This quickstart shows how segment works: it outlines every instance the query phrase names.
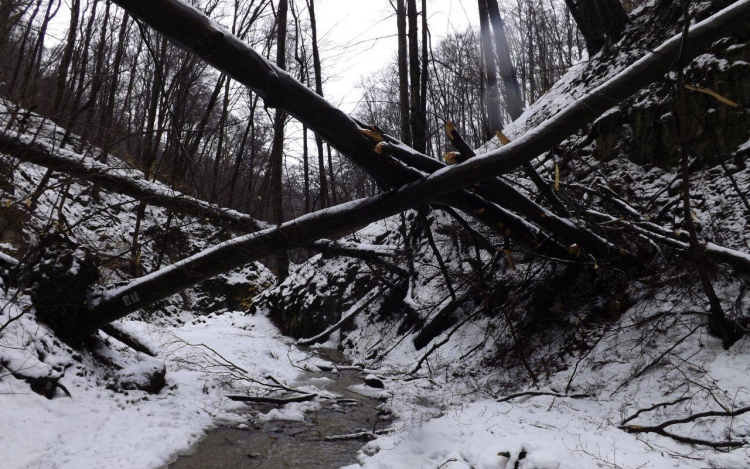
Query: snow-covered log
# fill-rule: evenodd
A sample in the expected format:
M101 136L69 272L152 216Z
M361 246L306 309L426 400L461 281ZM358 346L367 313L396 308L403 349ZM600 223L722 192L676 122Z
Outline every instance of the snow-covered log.
M145 343L133 333L117 323L112 323L102 327L102 331L111 337L126 345L134 350L143 353L152 357L156 357L158 354L152 347Z
M231 395L225 396L230 400L248 403L268 403L282 405L293 403L305 402L313 400L317 397L317 394L305 394L297 396L283 398L279 398L266 396L253 396Z
M681 37L677 35L611 79L520 138L496 150L458 165L440 170L419 181L368 199L362 199L307 215L272 228L230 240L109 292L88 311L80 315L81 333L90 332L116 319L218 274L249 262L355 228L382 219L418 205L437 200L454 192L510 171L563 140L579 128L591 122L613 105L660 77L669 70L680 46ZM239 68L247 72L262 65L267 75L275 71L270 64L194 9L176 0L159 0L145 4L139 1L115 0L143 19L153 17L148 21L167 31L186 32L185 40L200 44L232 44L232 64L244 64L243 57L252 62ZM750 0L742 0L696 25L684 49L685 57L693 57L715 40L747 22L750 17ZM287 99L278 95L293 79L279 70L288 80L278 78L270 84L271 103L284 104ZM313 102L327 108L335 109L316 95ZM256 85L262 85L264 81L254 75L251 80ZM215 56L228 58L219 46ZM293 99L303 99L296 91L290 90ZM312 123L321 126L319 117L312 117ZM268 91L259 91L266 96Z
M127 168L111 166L63 148L51 146L46 140L35 140L27 134L19 134L15 132L0 133L0 151L19 160L41 166L95 184L100 188L132 197L137 201L143 201L181 214L210 219L242 231L247 232L270 228L269 224L237 211L220 207L171 189L157 182L147 180L141 171ZM388 250L381 247L361 246L355 243L329 240L320 240L306 247L313 250L334 255L339 255L377 262L380 256L391 257L396 254L393 250ZM18 261L0 252L0 268L8 268L17 265ZM389 264L394 270L398 268Z
M240 212L219 207L168 188L160 183L149 181L141 171L122 167L114 167L60 147L53 147L43 140L35 140L32 135L8 131L0 134L0 151L22 161L45 167L95 184L102 189L119 193L180 213L201 217L206 217L247 230L265 229L268 225Z
M604 239L572 220L562 218L534 201L500 178L493 178L485 181L475 189L482 196L490 200L497 201L504 207L511 208L524 217L551 233L578 244L596 256L603 256L609 254L616 253L617 249ZM390 140L389 144L381 146L381 151L389 152L404 163L431 174L446 168L446 165L439 161L420 154L414 150L390 137L385 136ZM477 156L471 151L471 158Z
M19 264L19 261L12 257L1 252L0 253L0 269L7 269L15 267Z

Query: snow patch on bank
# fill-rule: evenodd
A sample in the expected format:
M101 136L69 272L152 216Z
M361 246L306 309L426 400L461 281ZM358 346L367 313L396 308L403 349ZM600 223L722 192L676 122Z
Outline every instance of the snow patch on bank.
M158 467L167 463L175 454L186 450L201 438L205 430L220 423L240 424L248 420L236 412L248 407L224 398L233 384L227 381L226 370L218 365L214 351L260 380L270 374L283 382L291 382L301 374L288 359L291 345L264 316L248 316L243 313L228 313L220 316L212 315L181 327L157 327L136 321L127 321L127 327L159 345L160 357L167 365L166 386L159 394L151 395L141 391L115 391L107 387L109 378L98 372L93 364L96 358L66 349L29 315L9 326L0 338L0 362L6 367L26 374L46 375L54 370L54 365L68 360L81 363L66 369L60 382L71 392L71 399L59 392L51 401L31 391L27 383L7 375L5 367L0 367L0 452L3 456L2 468L53 468L98 469L103 467L140 469ZM155 359L134 353L111 341L110 355L128 358L131 363L119 373L132 374L152 365ZM0 325L21 312L4 298L1 303ZM40 362L34 350L54 346L54 354ZM287 412L286 418L302 411L294 409Z

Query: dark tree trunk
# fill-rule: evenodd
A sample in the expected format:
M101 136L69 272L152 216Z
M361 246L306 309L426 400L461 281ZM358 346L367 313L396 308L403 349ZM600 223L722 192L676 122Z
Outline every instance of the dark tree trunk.
M415 148L423 153L426 153L427 135L427 111L428 89L428 61L429 57L428 52L429 42L427 12L427 0L422 0L422 40L421 75L421 82L420 107L418 116L421 133L420 137L424 143L420 149Z
M495 53L491 35L487 0L478 0L483 57L486 79L486 105L490 130L489 138L496 132L502 130L503 126L500 108L500 98L498 85Z
M34 21L40 10L42 2L42 0L37 0L35 7L27 23L21 43L17 60L14 68L13 73L9 87L9 93L14 92L18 77L23 66L24 60L28 59L26 52L26 48L32 36L33 26Z
M199 147L205 133L205 130L222 89L224 82L227 78L225 74L221 74L215 85L206 107L205 111L190 141L188 152L190 159L193 160L198 153Z
M593 56L603 48L615 44L620 38L628 23L628 15L619 0L566 0L566 3L586 42L589 55Z
M155 154L156 154L155 145L158 149L158 142L155 142L154 132L156 123L160 92L162 84L161 80L162 74L160 70L160 60L164 58L166 54L166 41L162 41L161 58L154 60L153 75L150 90L150 95L146 127L143 142L142 149L139 160L140 165L147 177L151 174L152 167L156 159Z
M118 44L114 59L110 83L108 93L103 112L102 125L104 131L109 131L113 124L116 102L117 92L119 84L119 78L126 47L128 40L127 33L129 29L129 15L124 12L121 22L118 37Z
M283 151L286 114L282 109L276 109L273 126L274 133L270 157L271 175L271 214L273 222L277 225L282 225L284 218L283 193L283 172L284 156ZM276 65L283 71L286 67L286 47L288 4L287 0L279 0L277 16L277 50ZM288 275L289 261L287 253L278 253L276 263L277 277L281 283Z
M229 192L227 207L232 208L235 198L235 193L236 187L242 167L247 141L252 129L254 125L254 111L255 106L252 106L251 113L248 117L248 122L242 137L241 142L237 151L234 166ZM250 178L252 178L252 174L250 174Z
M425 133L425 128L421 115L421 98L420 93L421 83L420 79L421 71L421 65L419 49L418 13L416 4L416 0L407 0L408 34L410 79L410 106L411 110L410 117L413 148L423 154L426 148Z
M318 45L317 26L317 22L315 14L315 0L308 0L308 7L311 25L312 43L313 63L315 86L315 91L319 96L323 97L322 76L322 70ZM326 176L324 160L324 147L322 138L316 131L315 138L318 156L318 163L321 207L324 208L331 204L332 196L329 192L328 183Z
M80 12L80 0L74 0L71 6L69 28L66 43L57 73L57 84L55 96L55 100L53 106L53 115L57 115L60 111L62 103L64 98L67 81L68 72L75 47L76 37Z
M226 126L229 109L230 87L231 79L226 79L224 87L224 95L219 123L219 132L217 150L214 161L211 184L211 188L209 202L213 203L216 202L219 188L220 165L223 159L224 143L226 136Z
M87 108L86 113L86 126L83 132L82 138L87 138L91 131L96 109L96 104L99 99L100 91L104 82L104 64L107 40L106 40L111 8L111 3L106 1L105 11L100 32L99 41L97 48L95 60L95 66L92 79L91 89L88 100L85 106Z
M486 0L491 24L494 33L499 75L502 79L505 96L506 109L512 120L518 119L523 111L523 99L515 68L512 61L502 18L501 18L498 5L497 0Z
M304 213L309 213L311 208L310 199L310 174L308 152L308 130L307 126L303 126L303 176L304 180L303 189L303 193L305 208Z
M411 117L409 95L409 81L408 58L407 33L407 21L405 5L405 0L397 0L397 13L398 49L399 96L400 114L400 137L403 142L410 146L412 145L411 122Z

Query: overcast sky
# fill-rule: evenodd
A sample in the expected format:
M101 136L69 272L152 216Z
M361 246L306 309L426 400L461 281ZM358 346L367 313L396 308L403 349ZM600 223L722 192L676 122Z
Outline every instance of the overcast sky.
M319 26L319 34L324 40L326 51L323 55L324 76L333 77L325 86L324 91L329 99L350 113L355 107L362 93L355 87L361 77L383 68L395 55L397 50L396 25L395 13L388 0L316 0L316 14ZM477 0L427 0L428 18L433 45L439 39L454 31L462 31L470 25L478 25Z
M327 98L347 112L354 111L362 93L355 88L361 77L381 69L395 56L397 49L397 28L395 14L389 0L316 0L316 12L318 24L324 75L327 80L323 87ZM478 25L477 0L427 0L429 26L433 44L452 31L463 31L470 25ZM68 0L63 0L63 7L50 27L47 45L64 39L69 19ZM421 10L421 0L417 0L418 6ZM304 0L299 0L301 5L305 4Z

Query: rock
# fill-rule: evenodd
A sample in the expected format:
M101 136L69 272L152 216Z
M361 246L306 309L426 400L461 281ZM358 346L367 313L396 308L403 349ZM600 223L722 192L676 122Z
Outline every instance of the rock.
M374 375L370 374L365 377L365 385L369 387L380 389L384 389L385 385L383 381L379 378Z
M166 369L163 363L159 360L147 360L142 362L131 365L123 369L118 372L118 383L120 388L126 390L139 390L154 394L158 393L166 383L165 379Z
M195 309L205 314L209 313L227 311L247 311L258 293L270 287L274 282L273 274L260 264L254 263L205 281L195 288L197 300Z

